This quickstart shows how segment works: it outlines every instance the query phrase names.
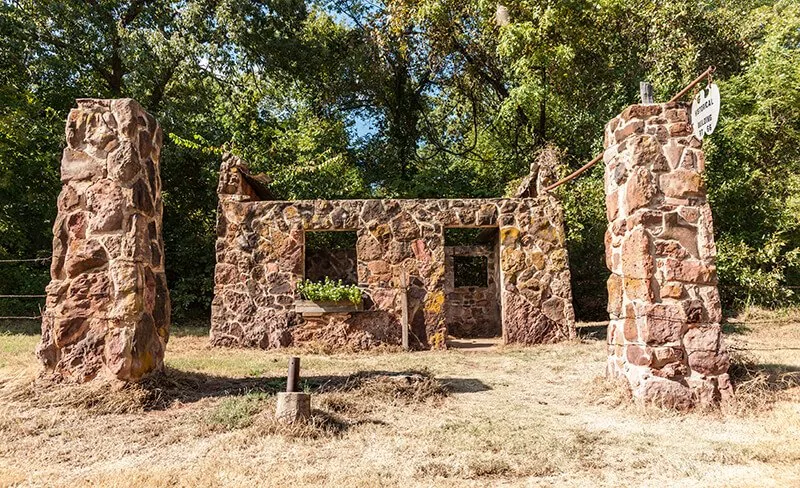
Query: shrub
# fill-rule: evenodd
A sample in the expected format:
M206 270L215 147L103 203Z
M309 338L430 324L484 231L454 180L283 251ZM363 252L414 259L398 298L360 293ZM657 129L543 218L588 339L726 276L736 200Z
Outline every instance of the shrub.
M326 277L323 282L313 282L309 280L304 280L298 284L298 289L300 296L304 299L315 301L349 301L356 305L362 302L362 290L355 285L344 285L341 280L333 281Z

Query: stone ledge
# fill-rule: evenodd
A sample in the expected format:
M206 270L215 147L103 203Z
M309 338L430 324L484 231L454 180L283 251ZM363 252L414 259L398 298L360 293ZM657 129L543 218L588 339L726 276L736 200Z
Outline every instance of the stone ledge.
M295 300L295 312L307 316L320 316L325 313L341 313L358 312L363 311L363 301L358 304L355 304L349 301L340 301L336 302L332 301L320 302L309 300Z

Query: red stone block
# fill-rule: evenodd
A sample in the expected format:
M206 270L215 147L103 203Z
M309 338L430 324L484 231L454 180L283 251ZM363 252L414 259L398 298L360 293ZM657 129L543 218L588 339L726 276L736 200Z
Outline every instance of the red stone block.
M697 237L698 233L697 227L685 220L676 212L668 212L663 215L664 226L662 232L658 235L659 239L667 239L677 241L690 257L699 257Z
M682 219L689 223L696 224L698 221L700 213L697 207L682 206L678 209L678 213Z
M634 228L623 241L622 250L622 266L623 276L627 278L648 279L653 275L655 263L650 250L650 238L646 231L640 228Z
M662 106L659 104L641 104L637 105L632 105L625 109L621 114L621 119L628 120L636 118L642 119L646 119L653 116L661 115L662 111Z
M645 133L653 137L661 144L666 144L669 139L670 135L668 129L663 125L652 125L647 127Z
M689 115L687 110L682 108L675 108L673 109L665 109L664 114L665 118L670 122L677 123L689 123Z
M652 358L652 366L656 368L662 368L671 363L679 363L684 361L685 357L684 351L682 347L668 346L664 347L660 346L655 347L648 347L648 349Z
M689 254L685 248L677 241L672 241L656 240L654 244L655 254L657 256L662 256L671 257L677 259L683 259L689 256Z
M614 191L606 195L606 208L607 218L609 222L613 222L617 218L619 211L619 193L616 189Z
M707 315L707 323L719 323L722 319L722 309L720 296L716 286L699 286L699 294L703 301L703 305Z
M719 375L727 372L730 365L730 358L726 351L696 351L688 353L688 359L689 365L692 370L704 375Z
M621 237L625 235L627 228L627 222L623 217L614 221L611 226L611 231L614 236Z
M669 343L675 343L680 341L686 326L686 318L682 308L678 305L674 304L650 304L644 308L644 315L640 320L640 336L644 342L648 344L661 345Z
M612 241L612 235L611 231L607 229L604 235L605 251L605 259L606 265L609 270L614 270L612 259L613 250Z
M684 345L688 352L701 351L717 351L721 343L721 327L717 324L707 325L692 327L688 329L683 338Z
M660 176L659 187L666 197L677 198L683 198L704 195L705 189L704 183L700 174L694 171L679 168L669 173Z
M692 124L680 122L682 123L674 123L669 126L669 133L671 137L687 136L693 133L693 129L691 125Z
M652 359L645 346L642 346L634 344L629 344L625 346L625 357L628 363L638 366L650 366Z
M631 171L625 187L625 203L624 207L628 215L632 214L636 209L649 206L657 191L654 180L649 170L643 167L636 167Z
M661 299L666 298L679 299L684 296L685 289L681 283L674 282L670 282L672 283L667 283L661 286L660 291L660 295Z
M629 122L620 128L616 129L614 133L614 136L617 143L621 142L629 136L636 133L642 133L644 130L644 122L640 120L634 120Z
M655 296L652 284L652 279L638 279L623 277L624 282L625 296L629 301L638 300L648 302L655 300Z
M663 263L664 279L668 281L676 281L703 284L713 284L716 279L716 267L713 265L707 265L701 261L692 259L688 259L680 260L672 258L667 258Z
M681 382L668 379L654 377L646 381L634 394L641 399L644 403L653 405L657 407L685 411L691 410L694 405L693 394L692 390L685 384Z
M623 333L624 337L627 342L636 342L639 340L638 333L638 328L636 324L636 320L634 316L629 316L624 319L623 326Z
M623 296L622 279L619 275L612 273L607 280L608 304L607 309L609 314L613 317L618 317L622 315Z
M638 225L642 225L648 230L654 233L660 233L661 227L663 223L662 217L663 213L659 210L644 209L640 209L627 218L626 227L629 229L633 229Z

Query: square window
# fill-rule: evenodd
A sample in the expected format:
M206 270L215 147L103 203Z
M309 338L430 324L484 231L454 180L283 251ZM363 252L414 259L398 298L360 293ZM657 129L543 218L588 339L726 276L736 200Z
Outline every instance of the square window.
M488 260L486 256L453 256L454 287L473 287L488 288Z
M340 280L345 284L357 284L357 260L356 253L357 231L305 231L305 279L313 281L324 281L326 277L334 281Z

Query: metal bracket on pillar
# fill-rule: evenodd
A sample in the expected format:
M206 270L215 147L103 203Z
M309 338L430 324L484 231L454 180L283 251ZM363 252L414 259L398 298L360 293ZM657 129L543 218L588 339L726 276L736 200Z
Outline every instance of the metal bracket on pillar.
M643 80L640 84L640 95L642 104L654 104L653 88L651 83Z

